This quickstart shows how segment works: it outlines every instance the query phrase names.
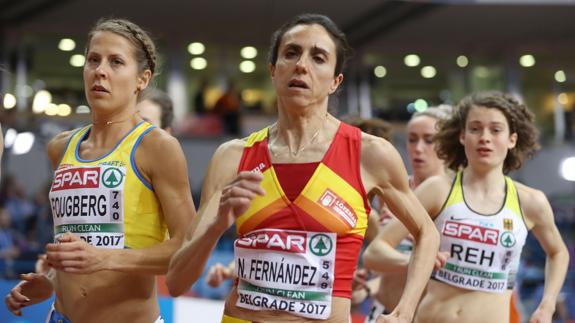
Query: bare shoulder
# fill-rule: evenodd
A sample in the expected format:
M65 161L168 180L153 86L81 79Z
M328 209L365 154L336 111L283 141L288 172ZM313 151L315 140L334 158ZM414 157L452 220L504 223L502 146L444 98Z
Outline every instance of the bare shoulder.
M76 128L75 130L65 131L55 136L48 142L47 147L48 156L51 163L54 169L57 167L59 162L63 155L67 145L71 137L77 130Z
M202 190L202 201L206 198L210 197L216 192L222 189L236 177L244 147L246 142L242 139L235 139L222 143L217 149L211 159L203 185Z
M549 204L548 200L545 194L541 190L535 189L524 184L514 181L514 183L517 189L521 205L522 205L523 209L527 210L536 209L542 206L542 205Z
M228 178L233 177L236 173L240 163L244 148L246 143L246 139L235 139L222 143L217 149L214 154L210 163L210 169L215 171L217 175L219 175Z
M216 154L222 154L223 156L230 157L236 155L240 155L237 157L241 157L241 155L246 144L246 138L241 138L243 139L233 139L225 142L220 145L216 151Z
M408 183L407 173L402 159L399 153L391 143L382 138L363 133L362 132L361 152L361 175L366 191L370 192L375 189L376 191L390 189L398 190L406 192L410 191Z
M439 213L444 203L447 199L451 190L453 183L453 177L449 174L444 174L442 175L437 175L429 177L418 186L415 190L415 194L432 218L435 218Z
M418 191L431 192L435 190L439 190L442 192L449 192L453 183L453 176L447 173L440 175L435 175L428 178L419 185L415 190Z
M385 163L395 159L399 155L397 151L393 145L388 141L382 138L365 133L362 132L361 143L361 157L362 163L365 167L369 168L374 167L382 167L382 163Z
M545 194L541 190L535 189L521 183L513 181L517 189L521 207L527 224L530 229L533 225L553 218L552 210L549 202Z
M153 128L150 132L143 136L135 151L135 162L136 166L144 178L155 185L160 180L168 179L171 176L187 178L187 162L182 147L177 139L160 128Z
M163 130L159 128L153 128L149 133L142 137L141 143L139 144L138 149L145 153L148 158L168 158L171 156L165 155L176 150L181 150L179 141L174 137Z

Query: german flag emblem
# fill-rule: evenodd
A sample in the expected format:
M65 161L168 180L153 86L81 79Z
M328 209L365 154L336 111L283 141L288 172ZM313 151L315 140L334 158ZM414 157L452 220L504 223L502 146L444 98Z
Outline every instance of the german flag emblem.
M511 219L505 218L503 221L503 226L505 230L509 231L513 231L513 219Z

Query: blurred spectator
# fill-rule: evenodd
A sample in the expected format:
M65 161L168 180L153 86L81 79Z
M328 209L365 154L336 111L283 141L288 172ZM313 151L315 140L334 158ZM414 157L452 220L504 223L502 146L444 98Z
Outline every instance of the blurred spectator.
M194 96L194 105L196 114L201 115L205 114L207 111L206 103L205 102L205 94L208 84L208 80L204 77L200 82L199 88L198 89Z
M36 195L34 201L34 220L31 231L34 234L28 239L38 245L38 249L42 250L46 244L54 241L53 222L50 205L48 197L48 193L50 189L50 184L46 184Z
M7 278L14 278L15 276L14 268L13 268L15 259L19 256L20 252L17 241L19 235L11 227L11 216L6 208L0 208L0 276Z
M223 95L218 99L214 107L214 113L222 118L226 134L237 136L240 135L240 111L242 103L240 95L236 88L233 81L228 81L227 88Z
M8 174L5 178L0 189L0 204L8 210L11 218L12 226L20 232L26 232L27 228L27 224L33 214L34 208L33 204L26 198L24 190L16 181L14 177Z

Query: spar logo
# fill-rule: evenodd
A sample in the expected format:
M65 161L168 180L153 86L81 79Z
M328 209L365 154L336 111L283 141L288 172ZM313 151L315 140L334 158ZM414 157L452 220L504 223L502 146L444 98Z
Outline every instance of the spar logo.
M304 233L290 231L272 230L258 230L250 233L240 238L236 239L235 246L239 248L272 250L296 253L305 253L306 249L307 235Z
M123 181L124 174L117 168L111 167L105 170L102 175L102 181L104 185L108 188L114 188L120 185Z
M499 230L473 225L451 221L446 221L443 230L443 235L461 239L492 245L497 245L499 238Z
M99 186L100 172L100 167L77 167L75 168L67 168L56 171L51 190L53 191L83 188L96 188Z
M514 235L510 232L509 231L505 231L501 236L501 240L500 241L501 245L507 248L512 248L516 243L516 239Z
M332 191L328 189L326 189L320 198L318 202L325 208L326 208L336 215L346 223L349 228L353 228L356 226L358 217L354 212L352 207L341 198Z
M333 242L327 235L323 234L315 234L310 238L309 243L309 247L313 254L317 256L324 256L330 253L333 247Z

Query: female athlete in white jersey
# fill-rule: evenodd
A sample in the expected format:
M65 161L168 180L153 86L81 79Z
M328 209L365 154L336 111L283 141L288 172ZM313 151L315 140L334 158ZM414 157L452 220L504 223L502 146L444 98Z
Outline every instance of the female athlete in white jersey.
M417 310L415 322L444 323L466 322L475 323L509 321L509 303L522 248L529 230L533 233L547 255L544 295L541 302L531 317L530 322L550 322L555 309L555 303L564 280L568 264L568 252L553 219L553 214L549 202L542 192L512 180L504 175L520 167L525 159L531 157L538 147L537 132L533 122L533 115L525 106L509 95L496 92L487 92L472 95L463 99L450 119L442 123L436 138L439 155L451 169L457 172L455 178L444 176L432 177L416 189L416 194L434 221L441 236L440 251L448 252L448 258L434 274L427 287L427 291ZM390 223L396 232L405 231L398 222ZM385 249L391 254L395 250Z

